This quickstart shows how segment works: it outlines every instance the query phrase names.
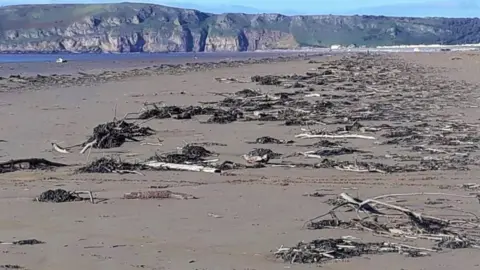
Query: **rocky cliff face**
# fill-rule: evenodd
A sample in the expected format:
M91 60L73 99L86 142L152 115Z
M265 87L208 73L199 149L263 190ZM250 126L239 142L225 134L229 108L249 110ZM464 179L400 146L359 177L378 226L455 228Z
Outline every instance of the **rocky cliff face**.
M433 43L455 44L480 42L480 19L410 18L395 18L368 16L287 16L276 14L249 15L245 14L210 14L192 10L173 8L156 5L122 3L120 4L74 5L25 5L0 8L0 52L59 52L63 51L76 52L146 52L237 51L279 49L290 49L302 46L320 47L334 44L381 45Z

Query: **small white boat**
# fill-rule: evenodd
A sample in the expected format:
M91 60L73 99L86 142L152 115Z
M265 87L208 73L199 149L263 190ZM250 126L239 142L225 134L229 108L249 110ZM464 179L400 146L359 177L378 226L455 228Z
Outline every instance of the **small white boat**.
M62 58L57 58L56 63L63 63L68 62Z

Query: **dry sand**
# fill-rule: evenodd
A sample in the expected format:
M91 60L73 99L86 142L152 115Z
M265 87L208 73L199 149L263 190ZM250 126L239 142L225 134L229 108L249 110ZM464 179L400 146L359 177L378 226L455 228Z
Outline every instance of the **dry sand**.
M363 198L380 194L423 191L436 192L468 182L478 182L478 168L473 167L468 171L448 171L384 174L341 172L332 169L268 168L235 172L231 175L183 172L147 172L146 176L107 174L73 174L68 168L50 172L28 171L0 174L0 242L32 238L45 241L45 245L27 246L0 245L0 265L13 264L34 270L121 269L313 269L315 265L286 264L273 258L272 252L282 245L292 246L302 240L310 241L316 238L354 235L371 240L370 233L341 230L302 230L303 222L331 208L324 201L346 190ZM248 87L274 91L273 86L259 86L255 84L218 83L214 77L232 77L249 80L252 75L304 73L313 67L305 59L283 63L250 65L181 74L132 78L127 81L113 82L87 87L51 88L39 91L0 93L0 140L0 159L7 160L15 158L40 157L70 164L85 164L86 156L75 153L66 155L51 152L51 141L64 145L72 145L84 141L95 125L112 120L115 106L118 116L139 110L144 102L163 102L167 104L188 105L203 101L222 99L210 92L231 93ZM242 162L241 156L256 146L244 143L265 135L289 140L301 132L299 126L285 127L276 122L261 124L255 122L220 125L206 125L194 120L165 120L151 120L148 125L159 132L145 140L154 143L157 137L164 140L163 146L152 146L130 143L105 151L93 149L90 160L114 153L130 160L147 158L156 152L171 151L187 142L223 142L227 147L207 147L220 154L220 159ZM438 254L423 258L408 258L398 255L375 255L324 265L322 269L436 269L479 269L478 250L467 249ZM395 55L407 61L425 66L434 74L473 83L479 83L480 54L435 53ZM79 202L54 204L32 202L32 198L53 187L71 190L93 190L98 197L110 199L98 204ZM199 200L121 200L124 193L167 184L170 190L196 195ZM478 108L458 109L472 122L478 121ZM277 152L284 153L308 149L280 145L271 147ZM316 191L333 195L319 198L301 196ZM467 206L478 215L480 208L478 204ZM374 146L356 142L356 146L363 146L379 152ZM315 59L327 62L340 56ZM470 102L480 105L478 98Z

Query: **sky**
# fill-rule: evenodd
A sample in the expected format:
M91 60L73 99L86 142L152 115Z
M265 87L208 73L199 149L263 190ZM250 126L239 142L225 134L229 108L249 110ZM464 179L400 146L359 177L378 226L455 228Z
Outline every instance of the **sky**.
M131 0L128 2L145 2L173 6L198 9L202 11L215 13L232 12L257 13L282 13L288 15L297 15L330 14L351 15L355 14L370 15L401 16L411 16L422 17L426 16L457 17L476 17L480 16L480 0L371 0L297 0L293 1L287 0L145 0L141 1ZM122 1L104 0L100 1L88 0L0 0L0 5L25 4L58 3L91 3L120 2Z

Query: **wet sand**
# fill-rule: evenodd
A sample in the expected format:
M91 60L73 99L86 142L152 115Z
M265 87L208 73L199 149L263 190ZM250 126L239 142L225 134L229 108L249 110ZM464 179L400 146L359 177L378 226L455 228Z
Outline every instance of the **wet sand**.
M32 238L45 241L44 245L28 246L0 245L2 256L0 264L19 265L28 269L214 269L313 269L316 265L287 263L274 259L273 252L282 245L293 246L302 240L309 241L321 237L359 236L363 239L376 239L370 233L346 230L302 230L303 222L331 209L324 201L344 191L363 198L389 193L420 192L450 192L466 194L459 186L465 183L478 183L478 166L469 163L470 171L447 170L384 174L378 173L359 173L320 168L268 168L232 171L228 174L217 174L171 171L145 172L145 176L109 174L74 174L71 168L48 171L23 171L1 174L0 209L0 242ZM0 160L37 157L70 164L85 164L87 157L78 153L64 154L52 152L50 142L62 145L73 145L84 141L96 125L106 122L130 112L137 112L145 102L163 102L169 105L197 105L201 101L220 101L223 97L211 93L231 93L248 88L274 93L288 90L274 86L262 86L255 83L220 83L213 78L234 78L247 81L254 75L304 74L319 66L302 59L287 62L246 65L174 74L132 77L127 80L113 81L89 86L51 87L36 91L8 91L0 94L0 141ZM297 146L317 141L296 139L294 135L302 133L301 126L285 126L280 122L236 122L229 124L201 124L198 116L191 120L153 119L146 124L159 132L144 141L155 143L158 138L163 140L162 147L130 142L120 147L106 150L93 149L88 160L115 154L129 161L142 160L159 152L168 152L191 142L214 142L228 145L207 147L219 154L219 159L245 163L240 156L256 147L265 147L284 154L313 149ZM468 98L469 105L479 105L478 73L480 54L436 53L432 54L398 54L392 56L410 65L419 65L429 77L439 77ZM398 255L374 255L323 265L327 269L424 269L478 269L478 250L465 249L419 258L408 258ZM44 190L56 188L71 190L92 190L98 198L109 199L100 203L77 202L53 204L32 202ZM152 186L165 186L170 190L195 195L199 200L125 200L121 198L125 192L147 190ZM455 105L456 99L434 110L438 115L452 113L470 124L478 124L478 107ZM360 140L348 141L352 146L371 151L377 156L400 153L399 147L386 148ZM245 143L266 135L281 139L297 141L294 145L254 145ZM314 85L315 93L346 94L327 85ZM478 215L479 206L469 202L462 206ZM337 60L340 56L314 58L320 63ZM302 196L316 191L327 194L324 198ZM361 91L359 104L371 102L370 98ZM389 124L406 124L409 120L397 120ZM314 125L310 128L324 129L325 125ZM464 80L457 88L455 80ZM401 91L402 84L393 89ZM359 155L345 159L363 158ZM371 78L378 83L382 78Z

